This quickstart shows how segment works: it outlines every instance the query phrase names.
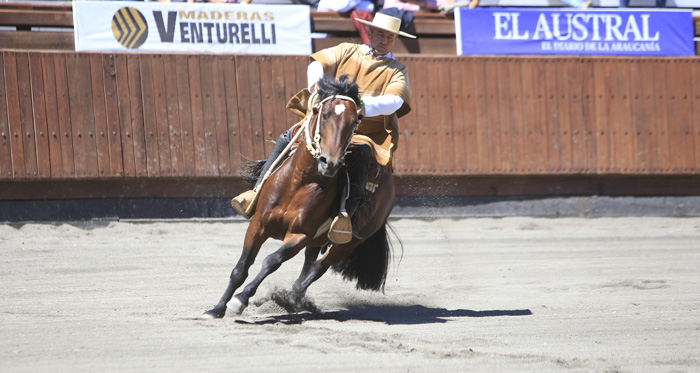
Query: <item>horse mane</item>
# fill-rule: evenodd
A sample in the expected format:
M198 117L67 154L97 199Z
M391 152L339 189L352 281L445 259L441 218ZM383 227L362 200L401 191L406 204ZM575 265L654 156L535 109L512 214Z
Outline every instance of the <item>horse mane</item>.
M358 107L361 105L358 85L349 80L349 76L345 74L341 76L336 80L333 74L325 74L318 82L318 98L320 102L323 99L337 95L344 95L352 98Z

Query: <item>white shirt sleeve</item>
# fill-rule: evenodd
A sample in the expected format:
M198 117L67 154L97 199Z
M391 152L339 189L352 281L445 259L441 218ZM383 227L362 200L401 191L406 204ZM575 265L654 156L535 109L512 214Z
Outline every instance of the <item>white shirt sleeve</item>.
M307 81L308 85L307 87L311 93L313 93L312 86L322 78L324 74L323 67L321 63L317 61L312 61L307 68Z
M394 113L401 108L404 102L402 98L396 95L390 94L372 97L363 97L362 99L365 105L365 117L372 117L382 115L389 115Z

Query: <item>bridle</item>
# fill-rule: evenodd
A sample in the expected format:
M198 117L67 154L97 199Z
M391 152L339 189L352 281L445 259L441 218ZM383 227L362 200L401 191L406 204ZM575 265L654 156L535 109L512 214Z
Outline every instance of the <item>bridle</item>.
M340 95L334 95L326 98L314 105L314 108L318 110L316 114L316 124L314 133L312 138L309 127L313 117L313 115L309 115L302 125L302 132L306 132L306 147L312 155L314 159L318 159L321 155L320 138L320 127L322 113L321 113L323 105L328 101L332 101L336 99L339 99L352 102L355 106L357 112L357 105L354 99L348 96ZM343 160L350 143L351 137L349 137L343 149ZM353 133L361 121L359 117L353 127Z

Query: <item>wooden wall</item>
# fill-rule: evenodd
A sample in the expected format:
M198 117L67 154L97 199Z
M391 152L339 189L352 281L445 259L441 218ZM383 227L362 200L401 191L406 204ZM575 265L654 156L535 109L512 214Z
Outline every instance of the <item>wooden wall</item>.
M240 160L263 158L271 148L273 140L296 119L283 108L288 98L306 84L304 56L296 57L78 53L3 51L0 60L0 181L25 180L165 179L172 178L225 178L237 176ZM427 57L412 56L401 59L410 67L414 111L402 120L400 146L397 152L397 174L411 176L456 175L697 175L700 170L700 59L695 58Z

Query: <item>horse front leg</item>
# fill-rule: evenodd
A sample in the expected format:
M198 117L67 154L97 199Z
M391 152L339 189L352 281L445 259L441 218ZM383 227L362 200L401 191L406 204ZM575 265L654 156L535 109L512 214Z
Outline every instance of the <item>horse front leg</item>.
M264 279L279 268L281 264L298 254L306 245L309 241L309 237L304 234L294 234L287 237L279 249L266 257L258 274L242 291L234 296L228 304L228 309L240 315L248 305L249 299L253 296Z
M221 298L214 308L205 312L200 318L205 319L224 318L227 308L227 304L231 299L235 291L241 286L248 276L248 271L250 267L254 262L257 255L265 239L256 233L260 231L253 230L249 227L244 244L244 248L238 262L232 271L230 276L228 285L226 290Z

